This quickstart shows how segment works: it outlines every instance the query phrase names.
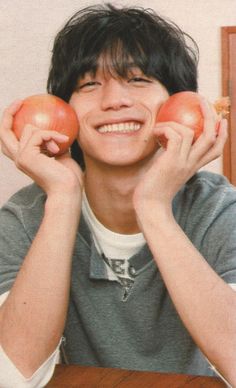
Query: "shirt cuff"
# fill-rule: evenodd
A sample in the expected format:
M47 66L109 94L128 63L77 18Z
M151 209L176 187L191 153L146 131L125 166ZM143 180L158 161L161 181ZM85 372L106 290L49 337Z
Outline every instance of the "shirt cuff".
M0 345L0 387L9 388L15 387L22 388L36 388L45 386L48 383L52 376L56 365L59 361L60 356L59 350L61 342L60 342L55 350L49 357L34 373L30 378L25 378L9 358Z
M223 380L227 387L232 388L233 388L226 380L218 371L215 367L216 366L213 366L207 358L206 358L208 362L210 365L210 367L218 376L219 377ZM229 285L232 289L236 291L236 284L232 283L229 283Z

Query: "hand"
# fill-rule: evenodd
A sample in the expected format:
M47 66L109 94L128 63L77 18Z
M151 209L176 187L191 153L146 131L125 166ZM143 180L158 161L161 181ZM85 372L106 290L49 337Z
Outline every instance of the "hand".
M201 105L204 116L204 131L194 144L192 144L194 134L193 130L174 122L158 123L154 129L154 133L158 140L158 136L163 135L168 139L167 148L156 154L153 159L150 167L141 180L135 190L133 200L136 211L139 216L144 213L152 211L153 207L159 204L170 210L173 198L180 189L200 168L221 155L227 136L227 121L224 119L220 120L211 106L204 98ZM219 125L218 134L216 131L216 125L219 121Z
M14 115L18 110L23 102L15 101L4 111L0 127L0 138L3 153L15 162L16 166L36 182L48 195L55 192L62 193L77 190L82 191L83 183L83 174L78 164L72 159L68 153L57 157L58 148L57 143L61 143L67 140L67 137L55 131L49 131L41 130L31 125L25 127L19 142L12 130L12 126ZM47 153L54 156L50 158Z

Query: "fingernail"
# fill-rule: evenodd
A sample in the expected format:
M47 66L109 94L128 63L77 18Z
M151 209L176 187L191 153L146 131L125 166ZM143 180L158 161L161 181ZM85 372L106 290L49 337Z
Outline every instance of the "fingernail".
M227 128L228 124L228 120L226 118L222 118L224 119L221 119L221 125L225 128Z
M69 139L69 136L58 132L59 136L64 139Z

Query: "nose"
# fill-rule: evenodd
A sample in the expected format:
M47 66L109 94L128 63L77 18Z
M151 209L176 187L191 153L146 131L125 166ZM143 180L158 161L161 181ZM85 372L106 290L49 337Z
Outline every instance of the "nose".
M106 85L104 86L103 93L102 97L101 106L103 110L117 110L128 107L132 106L133 102L133 98L131 93L128 87L128 84L126 84L125 80L122 80L111 78L106 82Z

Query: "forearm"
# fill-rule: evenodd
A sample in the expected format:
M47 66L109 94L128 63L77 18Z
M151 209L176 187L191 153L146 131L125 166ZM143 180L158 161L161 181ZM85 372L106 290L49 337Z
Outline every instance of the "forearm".
M56 347L63 332L68 304L71 267L71 261L80 212L80 202L77 194L70 196L54 196L48 199L46 203L44 216L41 225L21 268L9 296L0 311L0 340L2 347L24 376L30 376Z
M175 221L170 209L163 211L162 207L154 209L152 206L152 211L143 216L140 221L148 244L153 254L174 304L184 324L190 333L194 340L211 362L232 384L236 385L236 376L235 372L236 358L236 294L211 268L187 237Z

